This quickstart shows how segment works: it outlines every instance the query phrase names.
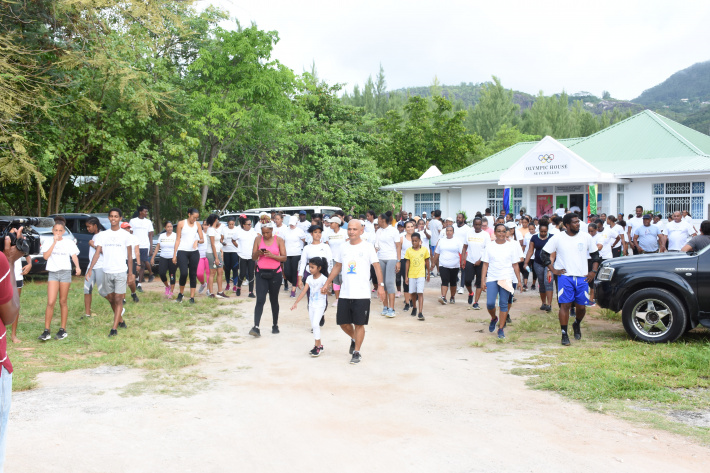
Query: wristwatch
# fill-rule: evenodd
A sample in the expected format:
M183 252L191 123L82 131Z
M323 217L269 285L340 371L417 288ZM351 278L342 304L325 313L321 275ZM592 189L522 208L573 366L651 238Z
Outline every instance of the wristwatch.
M379 284L382 288L383 286L384 288L385 284L384 282L380 282Z

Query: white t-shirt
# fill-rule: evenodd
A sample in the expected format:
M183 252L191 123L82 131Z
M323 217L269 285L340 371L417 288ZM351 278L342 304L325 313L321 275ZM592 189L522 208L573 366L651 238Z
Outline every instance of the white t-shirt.
M643 218L641 217L633 217L627 221L627 227L626 225L627 234L630 234L632 240L635 232L639 227L643 226ZM630 233L629 231L630 228Z
M555 210L555 214L560 217L564 217L565 213L565 209L563 208L559 208Z
M169 236L165 233L160 234L159 239L160 250L159 251L159 256L163 258L172 259L177 236L176 232L172 232Z
M16 281L21 281L23 280L22 269L22 264L20 259L19 259L15 261L14 267L15 277Z
M285 247L287 256L298 256L302 254L304 243L303 241L306 237L306 233L300 228L297 226L294 228L290 228L281 235L284 240Z
M625 235L625 229L621 225L614 223L616 224L612 227L608 225L604 227L604 232L608 233L610 240L610 244L613 244L616 239L618 235ZM617 244L612 246L612 248L617 248L622 246L622 242L626 240L622 236Z
M219 256L219 254L222 248L221 239L221 228L217 228L210 226L207 230L205 238L206 249L206 253L212 253L212 243L210 237L214 237L214 242L215 250Z
M133 249L132 253L133 255L133 259L138 259L139 255L139 250L140 248L139 243L137 239L132 233L128 232L129 236L130 245ZM135 248L138 247L138 249Z
M236 239L239 229L237 225L230 229L228 225L222 225L220 228L220 232L224 240L222 250L225 253L236 253L237 249L234 245L232 241Z
M102 269L103 267L103 254L100 254L98 259L96 263L93 268L96 269ZM96 249L90 245L89 246L89 263L90 265L93 260L94 255L95 257ZM96 245L96 238L98 235L98 233L93 235L92 240Z
M668 223L663 233L668 236L668 249L672 251L680 251L690 237L695 231L691 224L685 221L681 220L681 222L675 222L675 221Z
M477 262L481 259L487 246L491 244L490 236L487 232L483 231L477 233L472 227L467 235L465 243L467 246L467 261L475 264Z
M613 230L608 227L606 227L595 236L595 244L601 244L602 248L599 252L601 258L606 260L613 257L612 252L612 244L618 235L619 234L617 228L621 228L616 224Z
M328 278L321 274L317 279L312 276L314 275L309 275L306 279L305 283L308 284L310 290L309 301L309 305L315 305L324 307L327 303L327 296L320 292Z
M441 238L438 243L435 252L440 255L439 258L439 265L446 268L460 268L460 255L463 249L463 241L455 237L454 237L452 238Z
M552 235L560 234L561 232L557 227L552 224L550 224L548 228L548 232L551 236Z
M328 243L331 247L333 255L336 255L338 252L340 247L348 238L347 229L340 227L337 233L330 228L326 228L323 232L322 237L322 241Z
M305 233L303 234L307 234L308 230L311 226L311 222L307 220L303 221L299 220L296 226L296 227L300 229Z
M561 233L550 239L542 249L550 254L556 253L556 259L553 267L558 270L565 269L567 276L585 277L588 273L588 264L589 254L598 251L596 244L592 237L587 233L578 232L574 237L566 233Z
M522 251L517 241L507 241L501 245L493 240L487 247L481 259L482 263L488 263L488 267L486 281L494 281L510 279L511 281L516 282L513 264L518 264L520 260L520 255Z
M412 247L412 241L407 239L406 234L401 234L401 240L400 238L401 246L401 254L402 258L400 259L403 259L407 249Z
M454 231L454 238L457 238L461 240L461 242L465 244L468 234L471 229L471 227L466 224L460 227L456 224L453 225Z
M328 262L328 270L331 271L333 266L333 254L330 246L322 242L318 244L308 244L303 250L299 264L299 270L298 274L302 276L307 267L308 263L311 258L318 257L324 257Z
M127 231L120 229L116 231L109 229L99 233L95 238L96 244L100 247L104 257L104 273L113 274L127 272L128 268L126 261L127 255L127 248L131 247L133 240L133 236Z
M376 229L374 223L370 222L367 220L365 220L365 222L364 226L365 232L363 233L369 233L373 235L375 234Z
M437 219L433 219L428 223L428 227L431 235L430 240L432 246L436 246L440 238L440 233L443 227L443 225L441 221Z
M254 242L258 235L258 233L253 229L246 231L240 227L235 240L238 246L237 251L239 258L244 259L252 259L252 253Z
M79 251L74 241L68 239L68 238L64 238L56 243L48 260L47 258L46 270L51 272L63 270L71 270L71 255L79 255ZM54 241L53 238L45 241L40 250L43 253L48 251Z
M588 228L588 223L585 222L580 219L580 230L578 231L585 233L589 233Z
M400 241L400 235L396 228L388 226L385 228L379 228L376 232L376 237L375 246L378 250L377 255L379 259L384 261L389 260L397 260L396 243Z
M133 234L136 238L141 249L149 249L151 246L151 242L149 238L149 232L154 232L154 227L152 221L147 218L139 218L137 217L130 220L131 229L133 230Z
M370 299L371 295L370 282L370 266L374 263L380 263L373 246L366 242L361 242L356 245L346 242L341 245L340 250L335 256L335 261L342 264L341 272L342 280L340 298L349 299Z
M488 224L488 228L493 228L494 224L495 224L495 220L494 216L490 215L484 215L483 218L485 218L487 220Z

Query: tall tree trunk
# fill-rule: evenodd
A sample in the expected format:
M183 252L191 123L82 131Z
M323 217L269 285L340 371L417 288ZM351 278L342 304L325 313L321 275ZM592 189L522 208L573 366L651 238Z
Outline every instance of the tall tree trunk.
M39 216L37 217L42 216L42 208L41 189L41 185L39 181L37 181L36 185L37 193L36 191L37 199L37 211L36 215Z
M160 188L157 182L154 185L153 213L153 219L155 223L156 229L156 233L160 234L162 230L162 221L160 213Z

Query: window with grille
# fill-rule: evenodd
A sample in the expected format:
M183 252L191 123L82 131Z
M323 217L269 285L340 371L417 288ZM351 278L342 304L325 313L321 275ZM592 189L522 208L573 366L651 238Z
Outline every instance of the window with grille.
M420 215L424 212L426 212L428 216L431 216L433 210L440 209L440 193L415 193L415 208L414 215Z
M487 203L486 207L491 209L491 214L497 216L499 215L500 211L505 209L503 200L504 200L504 188L498 188L496 189L487 189ZM517 216L522 206L523 198L523 188L512 188L513 198L513 204L510 212Z
M698 219L704 218L704 200L705 182L679 182L677 183L656 183L652 185L654 212L659 213L666 217L676 211L688 211L693 218Z
M617 214L624 214L624 184L617 184L617 211L616 209Z

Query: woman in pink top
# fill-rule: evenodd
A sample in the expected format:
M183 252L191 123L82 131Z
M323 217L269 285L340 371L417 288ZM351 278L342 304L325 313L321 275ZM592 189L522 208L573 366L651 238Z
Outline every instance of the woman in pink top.
M260 337L260 331L259 326L267 293L268 293L272 311L273 322L272 333L279 334L278 323L279 304L278 296L283 277L281 270L281 263L287 260L287 256L283 239L273 235L274 223L266 223L261 226L261 234L255 238L252 254L252 259L256 261L256 304L254 314L254 327L250 330L249 334L255 337Z

